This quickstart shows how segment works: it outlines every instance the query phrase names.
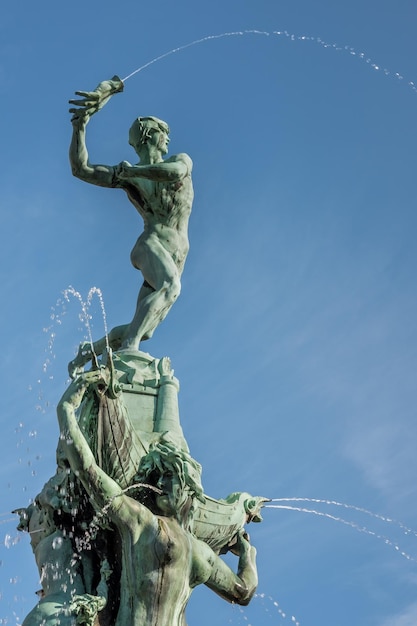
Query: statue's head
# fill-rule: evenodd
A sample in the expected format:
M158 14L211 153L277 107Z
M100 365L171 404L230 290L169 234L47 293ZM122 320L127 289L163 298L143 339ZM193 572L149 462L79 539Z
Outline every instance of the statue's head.
M191 525L196 499L205 502L201 480L201 465L190 456L186 451L178 449L169 440L163 440L151 446L148 453L142 459L135 479L142 483L150 484L163 492L154 496L154 500L157 510L164 515L176 517L184 526Z
M156 138L156 144L163 154L166 154L167 148L168 137L170 130L167 123L155 117L150 116L148 117L139 117L135 119L129 131L129 143L138 154L142 147L151 142Z
M32 515L36 507L34 503L30 503L28 507L24 507L13 510L12 513L19 515L19 523L16 530L29 532L29 522Z
M17 513L20 518L19 525L17 526L17 530L29 532L32 548L35 549L40 541L52 534L57 528L53 518L52 510L48 507L43 507L35 497L35 501L26 508L22 508L14 510L13 513Z

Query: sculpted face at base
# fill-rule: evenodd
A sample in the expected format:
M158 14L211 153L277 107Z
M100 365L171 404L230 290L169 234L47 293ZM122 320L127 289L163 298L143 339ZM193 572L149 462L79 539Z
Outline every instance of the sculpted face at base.
M184 503L184 495L188 500L188 495L186 491L182 489L178 477L172 472L168 471L161 475L156 483L156 487L161 490L162 493L156 495L155 500L157 506L163 514L170 516L174 516L179 513Z
M153 486L162 492L157 494L147 489L142 489L136 497L148 505L155 513L176 518L185 526L191 522L193 513L195 498L205 502L201 480L201 466L187 452L178 450L170 441L164 440L151 446L147 455L142 458L135 481Z

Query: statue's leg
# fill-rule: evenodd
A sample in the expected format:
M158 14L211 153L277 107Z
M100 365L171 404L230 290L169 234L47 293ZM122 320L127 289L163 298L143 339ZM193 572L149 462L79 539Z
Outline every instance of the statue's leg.
M140 289L136 307L138 309L140 306L142 301L152 294L155 290L145 281ZM149 329L143 337L142 336L142 341L147 340L151 338L156 327L156 325L153 329Z
M136 265L142 272L145 282L140 291L134 316L125 336L122 347L129 349L137 349L141 340L150 337L158 325L166 316L179 294L181 289L179 272L177 267L170 255L156 238L149 238L148 240L140 242L140 246L136 246Z

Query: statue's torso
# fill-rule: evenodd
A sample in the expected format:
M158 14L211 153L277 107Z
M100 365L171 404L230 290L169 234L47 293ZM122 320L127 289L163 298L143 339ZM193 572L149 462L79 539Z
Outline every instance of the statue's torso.
M156 181L138 177L120 181L118 185L125 190L130 200L145 221L145 227L150 227L157 224L171 228L181 232L187 228L189 216L191 211L194 194L190 170L185 176L175 181ZM179 158L175 156L166 160L165 163L174 162Z
M133 178L123 182L122 186L131 201L144 220L144 230L131 254L133 266L140 268L141 246L145 245L154 236L173 259L177 266L182 270L189 249L188 230L188 224L194 195L191 177L189 173L179 180L172 182L166 181L158 182L142 178Z
M184 612L192 590L190 583L193 566L192 543L188 534L175 519L156 517L154 523L148 527L132 524L129 529L124 523L118 527L122 537L123 553L123 564L121 586L121 599L116 626L125 626L129 623L139 626L185 626Z

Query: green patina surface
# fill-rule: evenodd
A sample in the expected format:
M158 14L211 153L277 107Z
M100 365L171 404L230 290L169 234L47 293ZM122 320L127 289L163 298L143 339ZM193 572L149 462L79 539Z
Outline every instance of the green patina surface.
M77 92L79 99L71 101L73 130L70 153L73 174L96 185L123 189L143 219L144 229L133 249L130 259L145 277L132 322L110 330L109 335L91 344L83 343L68 369L73 380L58 403L57 413L61 434L57 449L57 469L30 506L16 511L20 516L19 530L29 531L42 586L38 604L25 619L23 626L87 625L94 626L185 626L185 609L193 588L202 583L230 602L248 604L257 587L256 552L244 530L245 523L261 520L260 511L265 499L242 492L217 500L204 494L200 464L192 457L180 423L178 400L179 384L168 357L157 359L140 350L140 342L150 338L180 293L180 279L188 250L188 220L192 206L191 160L185 153L164 160L169 140L167 124L153 117L137 118L130 129L129 141L141 160L136 166L124 161L117 166L94 165L89 162L85 132L88 121L124 86L116 76L90 92ZM238 557L236 573L220 557L229 551ZM91 370L83 371L91 360Z

